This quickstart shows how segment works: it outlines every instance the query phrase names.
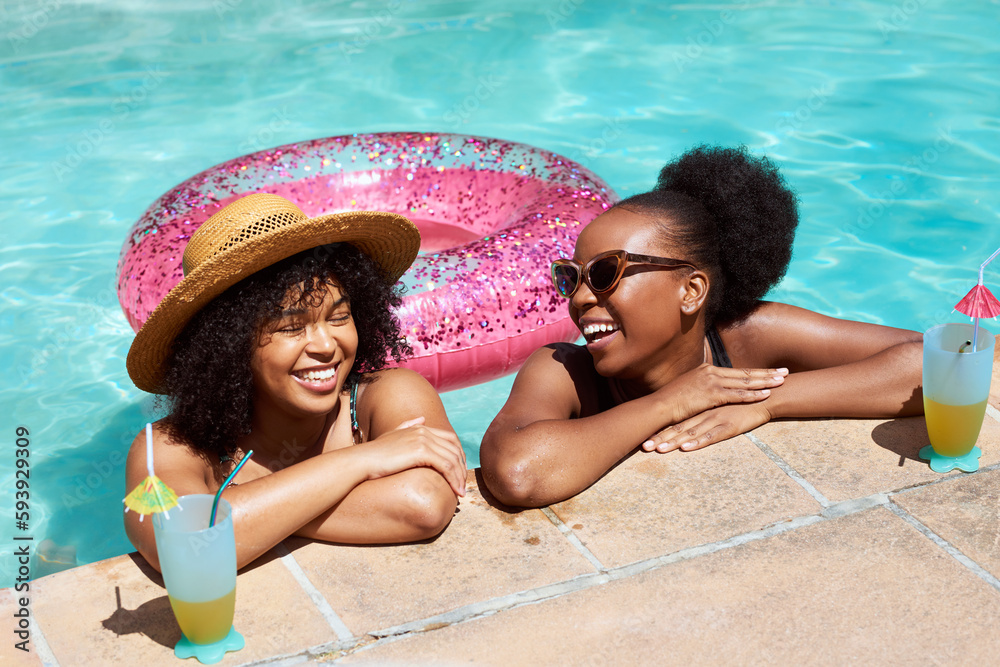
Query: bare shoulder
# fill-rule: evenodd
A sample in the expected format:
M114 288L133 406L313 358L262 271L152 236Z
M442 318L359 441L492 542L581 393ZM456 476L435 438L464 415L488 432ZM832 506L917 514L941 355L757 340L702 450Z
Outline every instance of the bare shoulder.
M178 441L171 435L170 430L162 420L152 424L153 459L156 474L180 495L202 492L212 474L212 470L207 460L186 443ZM126 478L130 488L148 475L146 433L144 428L136 436L130 446L126 464Z
M593 372L593 366L592 357L585 347L569 343L555 343L538 348L526 361L518 375L519 379L523 375L538 375L541 380L558 380L562 378L569 379L582 373Z
M367 424L372 438L398 427L400 423L419 417L424 417L427 426L451 429L443 405L435 388L420 374L408 369L392 368L372 373L359 390L358 405L358 418L363 428Z
M386 395L390 395L400 391L423 393L428 392L436 394L435 388L425 378L418 373L409 369L401 368L388 368L367 375L368 382L363 383L364 394L372 398L376 398Z
M917 332L869 323L831 317L804 308L777 302L762 302L748 317L737 323L720 328L720 334L735 366L752 367L787 367L793 371L823 368L865 358L897 344L918 341L922 338Z
M152 424L152 440L154 460L158 468L161 463L166 464L179 460L184 460L188 458L199 458L188 444L175 440L163 419ZM128 460L130 466L134 463L146 469L147 443L146 430L142 429L138 432L129 448Z
M719 333L728 347L738 347L742 344L753 346L763 345L770 347L788 337L800 334L803 327L807 328L827 320L832 319L810 310L778 302L762 302L745 318L737 322L719 327Z
M498 422L512 419L515 423L522 425L543 419L563 419L581 416L581 413L596 409L597 383L601 380L594 369L591 355L583 346L566 343L557 343L542 347L531 355L519 371L512 387L509 398L497 418Z
M739 331L744 335L765 334L772 332L779 328L791 326L795 327L812 322L833 319L810 310L793 305L776 302L761 302L745 319L733 325L725 327L722 331Z

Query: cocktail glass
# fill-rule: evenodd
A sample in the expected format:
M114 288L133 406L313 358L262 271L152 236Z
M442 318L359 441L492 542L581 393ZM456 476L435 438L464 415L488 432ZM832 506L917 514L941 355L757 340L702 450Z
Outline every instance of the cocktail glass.
M995 341L994 336L981 327L977 328L975 345L971 344L975 328L970 324L949 323L932 327L923 336L923 394L925 417L931 445L920 449L919 458L930 461L930 467L937 472L947 472L956 468L969 472L978 470L981 450L975 446L982 426L990 389Z
M178 501L181 511L171 512L169 520L159 513L153 516L154 532L160 566L170 603L183 634L174 651L178 658L196 657L202 664L212 664L220 661L227 651L235 651L244 647L244 638L232 628L235 604L236 556L231 506L224 498L219 502L215 526L208 527L214 496L206 493L182 496Z

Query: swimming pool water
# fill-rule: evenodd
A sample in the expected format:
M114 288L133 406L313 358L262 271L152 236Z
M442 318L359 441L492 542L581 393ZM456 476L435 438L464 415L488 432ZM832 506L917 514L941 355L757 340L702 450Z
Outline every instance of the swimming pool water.
M374 2L219 0L212 2L95 2L5 2L0 40L1 139L4 174L0 215L0 361L5 372L0 394L5 417L0 462L0 587L12 584L14 534L73 548L82 563L131 550L120 525L124 448L145 422L162 414L151 397L132 387L123 362L133 334L116 301L114 278L119 249L131 224L157 196L196 172L241 154L298 140L357 132L408 130L462 132L526 142L580 160L624 196L650 187L662 162L697 143L745 143L775 160L800 197L802 219L790 272L772 297L834 315L923 330L937 322L961 320L951 309L975 281L978 264L1000 244L997 195L1000 125L996 115L1000 89L1000 2L949 4L942 0L678 3L559 0L468 2L397 0ZM509 390L511 378L443 396L473 465L480 437ZM14 524L14 439L17 424L30 429L30 521L26 532ZM997 269L987 271L987 284L1000 282Z

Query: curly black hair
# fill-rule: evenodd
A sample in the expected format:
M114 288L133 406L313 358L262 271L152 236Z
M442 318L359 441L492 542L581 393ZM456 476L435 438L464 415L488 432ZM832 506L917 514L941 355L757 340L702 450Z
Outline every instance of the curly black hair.
M683 256L709 275L711 286L706 306L706 325L737 322L746 317L766 294L784 275L791 259L795 232L798 222L797 199L774 164L765 157L751 156L745 146L733 148L700 145L664 166L653 191L622 200L615 207L651 214L658 220L664 241L683 250Z
M339 243L310 249L273 264L232 286L197 313L173 343L166 365L164 385L171 411L165 422L171 436L192 446L211 462L224 455L233 456L237 439L250 432L253 409L253 383L250 360L269 322L274 320L289 304L311 306L322 301L328 285L336 285L347 298L358 335L358 349L345 386L370 380L364 374L384 368L390 357L399 361L412 352L402 336L394 310L401 302L402 286L389 284L375 262L351 244Z

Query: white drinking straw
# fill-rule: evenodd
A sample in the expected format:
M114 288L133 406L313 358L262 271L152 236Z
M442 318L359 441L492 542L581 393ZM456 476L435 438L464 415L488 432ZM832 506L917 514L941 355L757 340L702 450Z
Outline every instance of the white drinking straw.
M147 422L146 427L147 472L150 478L155 477L153 462L153 443L151 423ZM153 489L158 501L164 504L159 495L159 488L154 484ZM169 513L165 508L163 511L164 518L169 520ZM140 515L140 522L142 519L142 515Z
M145 428L146 438L147 466L148 476L151 477L155 476L153 465L153 443L151 423L147 423Z

